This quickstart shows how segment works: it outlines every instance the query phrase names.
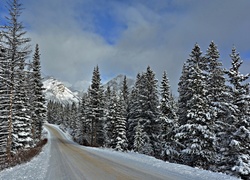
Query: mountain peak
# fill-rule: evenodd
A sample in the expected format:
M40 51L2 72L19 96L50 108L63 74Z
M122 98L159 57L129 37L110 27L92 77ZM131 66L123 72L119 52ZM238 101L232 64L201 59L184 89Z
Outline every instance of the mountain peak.
M125 75L119 74L119 75L109 81L103 86L105 90L106 90L108 86L112 89L110 90L116 90L114 91L119 92L122 88ZM127 76L127 82L129 89L133 87L132 86L134 85L135 80L131 78L128 78Z
M45 97L47 101L51 101L58 102L64 105L75 103L78 104L80 100L80 99L77 95L67 88L64 84L53 77L47 77L43 82L44 91Z

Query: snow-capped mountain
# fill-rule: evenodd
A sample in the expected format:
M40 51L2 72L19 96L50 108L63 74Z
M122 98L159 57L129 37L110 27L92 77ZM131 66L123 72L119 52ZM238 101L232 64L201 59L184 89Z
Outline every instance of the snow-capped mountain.
M48 101L50 100L55 102L59 102L65 105L68 104L72 104L74 101L77 105L79 103L80 99L76 92L73 92L68 88L61 82L52 77L47 77L43 82L44 92L46 100Z
M105 84L103 86L105 91L109 85L112 91L112 89L118 92L122 89L123 82L124 80L124 76L126 75L121 75L121 74L116 77L112 79ZM127 84L129 89L131 89L133 86L135 82L135 80L131 78L127 77Z

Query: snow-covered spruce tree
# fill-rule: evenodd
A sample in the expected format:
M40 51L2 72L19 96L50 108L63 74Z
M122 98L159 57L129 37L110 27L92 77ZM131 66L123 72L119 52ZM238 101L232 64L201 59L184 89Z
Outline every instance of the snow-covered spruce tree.
M12 145L16 143L12 139L14 108L14 101L15 93L19 91L18 90L17 84L14 80L18 78L15 78L16 72L19 66L20 61L26 58L26 57L29 53L30 52L28 43L30 42L30 39L25 37L26 31L25 33L23 25L19 20L19 16L20 18L22 8L20 7L22 6L19 2L19 0L9 0L8 2L8 6L9 16L5 17L7 18L7 25L5 26L3 31L5 47L7 48L7 58L9 62L9 67L7 68L9 72L8 91L9 92L5 92L9 95L9 108L8 127L7 152L7 156L10 160Z
M8 67L7 53L7 49L3 46L2 41L2 35L0 31L0 168L1 170L1 166L5 163L6 159L6 151L8 132L8 120L9 110L8 112L9 104L9 97L7 93L8 89L8 79L9 81L8 73L9 75L8 71L7 67Z
M111 94L112 94L110 86L108 84L107 88L104 93L104 112L105 122L104 126L105 132L105 141L104 146L109 147L110 145L110 131L109 133L110 125L110 121L109 117L110 111L112 109L110 109L112 101L112 97Z
M176 151L176 147L174 137L174 132L173 134L174 128L178 126L178 121L176 113L176 108L173 96L170 91L170 86L166 71L164 71L162 78L160 89L161 96L160 105L160 116L162 129L161 138L160 138L162 142L161 148L162 148L161 158L172 162L178 157L178 152Z
M87 92L85 96L83 96L82 103L82 108L84 107L83 111L84 115L82 118L83 134L83 144L87 146L91 146L93 144L91 144L93 139L91 138L93 137L92 134L94 128L93 126L94 122L92 121L93 117L91 105L90 90L91 92L90 87L89 87Z
M16 85L18 85L18 87L15 91L15 93L13 99L13 129L12 135L13 137L12 145L12 149L14 152L20 149L21 148L29 148L32 144L33 141L31 132L32 126L31 127L32 122L29 109L30 107L28 98L27 93L27 88L28 88L25 74L24 69L25 63L23 58L19 64L19 68L14 72L16 73L15 78L17 77L19 78L15 80Z
M76 117L77 119L76 123L76 127L74 131L75 132L74 135L74 141L81 145L83 145L83 123L84 113L84 109L85 103L83 103L80 101L78 104L78 108ZM82 101L84 100L83 96L81 99ZM83 108L82 107L83 105Z
M175 110L176 110L174 104L176 102L173 102L174 99L172 94L171 92L169 80L167 76L167 74L165 70L162 77L162 79L160 89L161 98L160 102L160 106L161 114L164 115L170 119L176 119L177 117Z
M223 163L226 163L222 155L226 149L225 147L228 146L227 139L227 135L226 131L230 131L230 123L227 118L231 113L228 112L233 108L232 104L227 101L231 99L226 86L225 82L226 82L224 69L222 68L222 64L219 60L220 55L216 45L212 40L206 52L206 57L208 64L208 74L207 83L208 87L207 96L209 100L209 108L211 112L211 120L215 125L216 143L217 152L216 153L216 162L215 167L209 166L213 170L220 170L219 166L223 166Z
M125 107L126 112L127 111L128 105L129 91L127 82L127 78L128 77L124 76L124 79L122 83L122 90L121 88L122 95L122 99L124 103Z
M35 111L35 99L36 99L34 91L35 87L35 85L33 75L33 64L34 63L30 62L27 64L26 79L26 89L27 93L28 103L29 108L28 109L28 113L31 119L31 132L33 141L33 145L36 145L34 144L35 136L35 125L34 120L36 116Z
M108 147L115 148L115 140L117 135L116 132L115 125L116 127L117 115L117 110L116 105L117 107L118 101L117 96L115 91L114 90L108 94L107 94L109 97L111 99L105 102L109 104L109 107L107 107L107 108L106 125L105 129L106 133L106 146ZM110 89L108 87L107 91L109 91L106 93L109 93Z
M127 142L126 131L126 117L125 106L124 106L122 94L121 93L119 99L115 91L113 90L110 97L111 99L109 106L109 110L107 115L106 124L106 142L107 142L106 146L115 149L119 151L123 151L127 150L127 146L128 146Z
M73 135L74 135L73 137L75 142L79 143L77 144L82 144L83 140L83 132L82 134L83 130L82 117L83 117L82 114L82 110L81 105L82 107L82 103L80 100L77 106L76 113L75 117L76 117L75 125L75 129L73 129ZM83 98L82 99L83 101Z
M46 119L46 112L45 97L43 93L43 86L41 74L41 70L40 57L38 44L37 46L36 44L35 51L33 58L33 72L34 90L34 98L35 96L34 102L35 112L35 116L33 120L34 126L32 127L35 127L34 134L34 138L35 142L39 141L41 138L42 126L44 122Z
M137 80L135 86L132 91L130 96L128 120L128 132L129 144L130 148L133 147L134 141L135 129L139 120L149 140L149 141L144 142L149 144L145 145L152 148L147 148L148 151L144 153L146 154L158 157L160 156L161 151L159 139L161 130L159 119L159 113L158 108L159 102L158 98L157 83L154 72L148 67L146 72L141 74L137 76Z
M51 100L50 100L47 105L47 118L49 123L54 124L55 124L53 116L54 112L53 114L54 104Z
M192 92L190 88L189 87L189 71L187 63L184 63L182 70L182 74L179 81L178 86L179 97L178 100L178 108L177 112L178 120L179 124L184 125L182 124L186 124L188 118L187 117L187 112L189 108L187 102L192 96Z
M180 121L180 126L176 129L176 133L175 137L180 145L180 150L181 156L183 163L195 167L201 167L207 169L209 168L209 165L214 163L215 149L215 138L213 126L210 116L210 111L208 108L208 100L206 96L207 92L206 75L204 71L206 67L202 53L197 43L192 51L188 60L187 60L185 69L190 71L182 75L184 79L188 82L184 88L190 90L186 92L191 94L183 94L183 90L179 85L180 98L182 104L186 103L187 104L185 112L186 114L181 117L186 117L185 122L182 118ZM182 94L186 98L181 97Z
M116 133L115 144L115 149L119 151L126 151L128 146L128 141L126 135L126 107L123 98L123 94L120 94L120 98L119 96L116 107L116 118L115 129Z
M129 105L129 96L130 94L127 81L127 77L125 76L124 75L124 79L123 81L121 90L122 94L122 102L125 109L126 126L126 129L128 129L128 121Z
M143 108L141 119L143 120L140 122L144 128L145 133L149 136L151 146L153 151L148 153L148 154L152 155L156 157L160 157L161 151L161 144L159 139L162 129L161 131L161 126L159 118L159 108L158 110L159 102L158 91L157 82L158 82L156 78L155 79L155 74L148 65L146 73L144 75L145 81L141 82L146 84L142 84L142 88L140 93L139 95L142 102L142 110Z
M63 116L62 112L64 112L64 108L61 104L57 102L49 101L47 107L47 116L48 122L54 124L59 125L64 122L62 122Z
M216 44L212 41L209 46L206 52L206 56L205 56L208 63L208 74L207 83L209 91L207 93L209 100L211 103L212 112L216 113L213 115L216 117L210 117L215 119L217 118L216 115L221 113L218 112L218 106L220 106L220 103L225 101L223 92L224 93L226 89L225 82L226 81L224 75L225 75L224 71L222 67L222 63L219 60L220 55L218 50Z
M128 118L128 123L127 128L128 126L127 132L128 144L128 148L129 150L133 150L134 141L135 133L135 129L137 125L142 111L141 107L141 103L139 100L139 87L142 76L138 73L137 76L137 78L134 86L129 96L128 109L127 120Z
M105 136L104 127L104 112L103 107L104 109L103 100L103 88L101 84L101 80L98 66L97 65L94 69L92 79L92 83L90 87L89 97L90 99L90 107L92 114L90 118L91 120L91 146L103 146Z
M145 87L145 82L146 78L145 77L145 73L139 74L138 72L136 81L131 93L130 94L129 101L128 124L128 128L127 135L129 144L128 145L129 149L137 151L135 145L134 147L136 139L135 141L136 128L139 122L141 130L144 131L144 127L141 123L142 119L142 114L144 110L142 104L146 103L145 102L140 95L142 91ZM143 141L148 148L144 152L147 154L152 155L153 153L152 146L150 143L150 139L148 135L144 132L143 136L144 139L147 139L147 141Z
M107 88L104 93L104 101L105 99L104 108L104 112L105 116L107 116L109 111L110 104L113 102L111 102L112 100L112 96L111 98L112 92L110 87L108 84Z
M233 104L237 109L232 112L233 119L231 118L233 126L229 129L233 132L228 132L228 152L229 153L225 154L227 162L227 167L231 169L226 169L227 172L231 170L234 175L239 176L244 179L248 178L250 174L250 115L249 106L250 100L249 87L249 83L244 83L250 76L250 74L244 75L240 73L239 69L243 62L240 57L239 53L236 52L236 48L233 46L232 52L230 56L231 60L232 67L225 73L228 75L231 86L229 86L229 91L232 96L231 100Z
M77 106L75 102L74 101L71 105L70 110L70 124L69 128L73 130L72 131L71 135L74 137L77 129L78 120L77 116L78 114L78 110Z
M47 114L48 122L53 124L57 124L57 125L61 124L62 116L61 117L61 112L63 112L63 106L59 103L51 101L49 101L47 107Z
M71 128L71 107L69 103L68 103L64 105L63 106L63 111L61 112L62 114L62 121L61 126L62 124L63 128Z

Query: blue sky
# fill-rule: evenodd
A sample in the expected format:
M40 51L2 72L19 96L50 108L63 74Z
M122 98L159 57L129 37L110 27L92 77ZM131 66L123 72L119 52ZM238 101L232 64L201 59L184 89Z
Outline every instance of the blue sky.
M125 74L134 78L138 72L144 71L149 64L155 72L159 81L164 70L168 73L173 91L176 91L182 67L193 47L196 42L200 45L204 53L212 40L217 44L221 55L221 60L227 69L230 65L230 59L229 55L234 44L245 62L240 72L248 74L250 67L250 38L249 34L250 24L249 0L211 0L207 1L193 0L70 0L23 0L20 1L25 9L21 18L28 29L28 36L32 38L32 44L39 43L41 51L42 69L44 75L51 75L64 81L76 88L81 89L86 89L90 82L94 66L99 65L103 81L104 82L120 73ZM2 8L4 0L0 2L0 24L5 13Z

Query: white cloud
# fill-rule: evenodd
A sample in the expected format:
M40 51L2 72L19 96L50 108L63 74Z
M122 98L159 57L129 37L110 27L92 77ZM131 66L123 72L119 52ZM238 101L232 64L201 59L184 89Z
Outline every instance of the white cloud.
M85 88L91 80L92 73L94 66L99 65L101 74L104 81L120 73L126 74L135 77L137 73L146 69L147 65L151 65L160 80L163 71L167 70L174 91L176 90L183 63L187 58L196 41L200 44L204 53L212 39L218 44L224 63L228 65L232 45L235 44L237 48L240 52L244 52L249 51L250 40L248 37L250 26L249 20L250 12L248 9L250 2L242 0L237 1L229 0L215 1L217 0L205 1L200 1L194 0L182 1L150 0L144 1L140 0L136 1L108 1L76 0L72 1L64 0L23 0L25 9L23 19L31 26L29 33L34 43L40 44L43 70L45 74L54 76L69 82L79 88ZM103 8L112 11L112 15L127 27L126 29L121 29L120 36L114 45L107 44L103 37L95 33L94 26L95 16L91 14L93 10L97 11ZM248 70L244 67L244 71Z

